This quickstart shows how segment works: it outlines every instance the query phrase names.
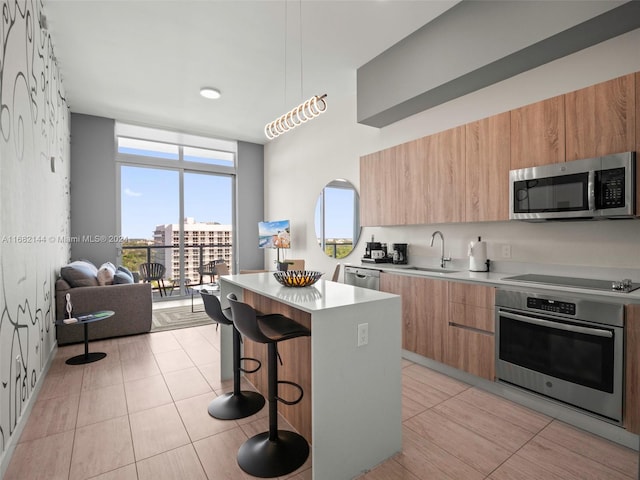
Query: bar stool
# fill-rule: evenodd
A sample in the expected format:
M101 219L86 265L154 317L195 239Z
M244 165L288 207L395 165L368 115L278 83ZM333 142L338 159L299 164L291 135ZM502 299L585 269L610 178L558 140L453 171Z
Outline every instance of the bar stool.
M229 325L233 326L233 377L234 383L233 392L221 395L212 401L208 407L208 414L215 418L225 420L230 420L248 417L260 411L265 404L264 396L257 392L240 390L240 372L253 373L260 369L261 363L258 359L241 357L241 350L240 345L241 339L240 334L235 327L231 318L231 313L229 308L223 310L218 297L205 291L201 291L205 311L210 318L218 324ZM246 360L258 362L257 368L249 370L243 368L241 362Z
M295 405L301 401L304 393L300 386L292 382L278 380L277 364L278 358L277 343L283 341L299 337L310 336L310 330L304 326L283 315L277 314L258 315L252 307L237 300L235 294L231 293L227 296L229 301L235 326L244 336L255 342L268 345L268 392L269 414L269 431L258 434L249 439L240 447L237 457L238 465L247 473L256 477L269 478L282 476L292 472L304 464L309 455L309 446L305 438L294 431L278 430L277 403L279 401L287 405ZM290 401L278 397L278 386L281 382L299 389L300 395L296 400Z

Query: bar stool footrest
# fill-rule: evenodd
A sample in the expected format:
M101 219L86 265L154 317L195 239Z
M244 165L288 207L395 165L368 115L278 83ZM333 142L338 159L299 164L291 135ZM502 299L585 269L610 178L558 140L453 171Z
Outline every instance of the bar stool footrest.
M289 406L298 404L302 400L304 393L303 389L300 385L290 381L281 381L277 381L278 385L283 384L289 385L295 387L299 392L299 397L292 401L286 400L276 395L276 400L284 404Z
M234 393L229 393L221 395L211 401L208 407L208 412L210 416L222 420L231 420L244 418L252 415L260 411L265 404L265 399L261 394L251 391L242 391L236 394Z
M237 457L238 465L247 473L256 477L265 478L272 478L286 475L300 468L305 462L309 455L309 445L303 437L295 432L284 430L278 430L275 440L269 440L269 432L263 432L247 440L239 449Z
M261 361L255 358L249 357L241 357L240 360L241 363L245 361L249 361L256 362L258 366L254 369L249 369L243 368L241 365L240 370L244 373L248 373L248 374L257 372L261 367L262 365Z

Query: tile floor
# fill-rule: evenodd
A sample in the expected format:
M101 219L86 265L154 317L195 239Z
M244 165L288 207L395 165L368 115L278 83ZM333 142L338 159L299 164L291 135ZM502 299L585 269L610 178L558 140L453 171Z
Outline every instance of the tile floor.
M149 479L230 480L251 478L242 472L236 464L236 451L243 441L254 434L267 429L266 408L255 416L239 421L219 421L208 416L207 405L217 395L231 388L231 382L220 382L215 326L204 326L96 342L90 344L90 350L108 352L106 359L83 366L66 366L64 359L82 352L82 344L59 348L5 476L6 480L58 479L143 480ZM636 479L637 453L405 360L403 364L403 452L362 476L360 480L457 480ZM310 459L300 470L287 477L292 480L311 480L311 463Z

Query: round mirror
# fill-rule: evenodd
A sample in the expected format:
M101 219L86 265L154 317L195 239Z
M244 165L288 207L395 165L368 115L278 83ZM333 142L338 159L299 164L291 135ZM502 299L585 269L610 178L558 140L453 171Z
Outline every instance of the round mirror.
M327 256L338 259L348 256L354 248L357 243L361 231L359 216L359 197L355 188L348 180L336 179L326 185L320 194L315 208L315 229L318 243Z

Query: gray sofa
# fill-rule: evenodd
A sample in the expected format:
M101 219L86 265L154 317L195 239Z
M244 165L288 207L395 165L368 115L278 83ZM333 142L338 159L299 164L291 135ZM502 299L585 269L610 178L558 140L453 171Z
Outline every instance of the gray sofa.
M69 275L64 274L66 266L61 272L62 277L57 280L55 285L56 307L56 318L60 320L67 317L65 296L69 292L74 314L88 313L103 310L111 310L115 312L113 316L107 319L95 322L88 326L88 340L93 340L137 334L149 332L152 324L152 299L151 284L127 283L115 284L111 283L101 284L91 279L80 281L70 281ZM84 326L75 324L56 326L56 336L59 345L82 342L84 338Z

